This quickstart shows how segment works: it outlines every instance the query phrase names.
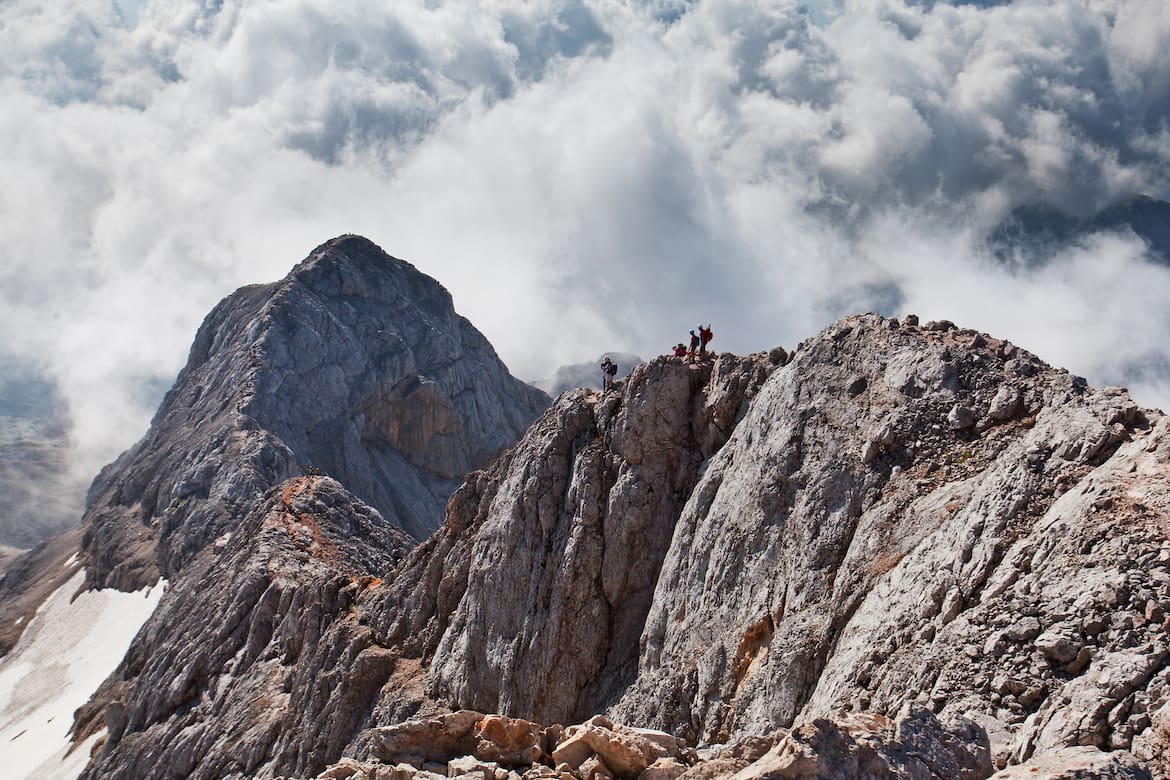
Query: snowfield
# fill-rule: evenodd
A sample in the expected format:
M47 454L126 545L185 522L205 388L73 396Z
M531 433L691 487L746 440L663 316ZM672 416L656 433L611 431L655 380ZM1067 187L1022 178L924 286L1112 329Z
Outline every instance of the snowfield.
M75 710L86 702L122 659L137 632L153 612L165 591L166 580L132 594L115 590L87 591L70 600L86 580L83 569L54 592L39 609L11 653L0 661L0 764L5 778L16 780L33 777L76 778L87 764L90 750L100 734L90 738L71 753L69 734Z

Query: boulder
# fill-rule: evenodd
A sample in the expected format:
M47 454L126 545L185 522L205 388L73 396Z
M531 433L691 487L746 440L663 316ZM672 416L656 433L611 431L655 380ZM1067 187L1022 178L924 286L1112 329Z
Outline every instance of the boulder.
M1021 403L1019 390L1011 385L1005 384L1000 386L990 403L987 415L993 420L1002 422L1011 419L1018 413Z
M951 409L947 417L948 425L955 430L962 430L970 427L974 425L976 421L975 413L967 405L956 404Z
M499 765L491 761L483 761L473 756L462 756L450 760L447 764L447 774L449 778L462 777L468 777L477 780L496 780Z
M1104 752L1093 746L1068 747L1037 757L1022 764L1007 768L992 775L992 780L1151 780L1150 771L1128 751Z
M541 742L542 730L540 725L529 721L496 715L487 715L475 725L475 736L476 742L475 755L482 760L496 762L506 765L529 765L538 761L542 754Z
M602 724L609 721L595 719L581 726L569 728L566 732L568 736L553 752L553 761L580 768L593 754L600 757L604 764L617 778L636 778L653 762L668 755L668 748L663 746L661 737L656 735L654 739L639 734L630 729L608 728ZM677 750L677 745L671 745L671 749Z
M476 726L485 716L481 713L467 709L433 718L413 720L376 729L374 735L374 754L385 763L396 763L406 756L419 756L428 761L447 762L453 758L475 754L477 746Z
M638 780L675 780L686 772L690 768L675 757L667 756L656 760L638 776Z

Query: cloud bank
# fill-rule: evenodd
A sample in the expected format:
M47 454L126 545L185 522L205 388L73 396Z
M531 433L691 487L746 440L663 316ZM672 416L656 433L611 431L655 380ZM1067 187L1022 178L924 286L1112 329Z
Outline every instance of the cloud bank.
M1161 0L1029 0L951 3L940 0L718 0L503 0L435 2L174 0L11 0L0 8L0 165L9 174L0 195L0 350L38 365L68 400L80 468L92 471L143 433L158 398L178 370L200 319L237 285L277 279L319 242L343 232L360 232L443 282L518 375L533 378L613 348L651 355L663 352L699 320L714 322L717 348L744 351L794 344L843 314L865 309L949 319L1005 337L1098 384L1127 383L1142 402L1170 407L1170 273L1132 233L1090 235L1042 263L1005 262L988 251L986 237L1014 210L1026 205L1083 218L1135 193L1170 196L1170 7Z

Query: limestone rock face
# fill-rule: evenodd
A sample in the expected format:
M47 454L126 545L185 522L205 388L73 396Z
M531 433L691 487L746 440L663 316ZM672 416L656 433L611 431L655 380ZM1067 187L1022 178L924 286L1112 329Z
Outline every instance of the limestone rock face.
M410 551L375 510L327 478L285 482L245 515L247 521L205 541L119 670L80 717L92 732L104 721L110 734L88 771L91 778L237 776L431 777L439 774L577 778L891 776L975 779L1021 763L1104 758L1100 776L1167 777L1163 747L1170 743L1170 417L1138 407L1121 388L1095 389L1008 343L943 322L916 325L864 314L841 321L789 353L718 355L692 365L664 357L641 365L607 392L573 391L561 395L515 446L466 479L450 497L441 528ZM430 719L451 741L440 754L385 741L412 718ZM425 428L446 429L444 405L420 382L382 397L415 405ZM378 422L366 441L426 441L413 425Z
M269 491L214 555L201 556L184 575L186 583L172 589L142 630L120 667L78 717L78 730L85 734L106 727L109 735L85 775L91 778L176 776L208 779L262 771L267 765L321 767L341 753L368 708L396 670L395 654L368 641L370 630L348 614L360 593L383 586L370 572L388 571L407 554L414 542L328 477L294 478ZM348 637L353 654L331 655L318 645L328 632Z
M199 329L186 366L161 406L146 437L103 471L94 484L84 522L88 572L95 584L135 588L163 574L170 577L213 540L230 531L268 487L314 468L334 477L393 524L420 540L440 525L445 502L464 475L513 443L548 403L547 396L511 377L483 336L453 310L450 295L438 283L359 236L345 236L323 244L279 283L242 288L217 306Z
M429 685L431 694L466 707L547 721L577 720L603 708L634 676L639 636L654 592L659 566L671 542L676 520L710 459L770 371L766 358L723 355L692 366L665 357L640 366L605 395L583 390L562 395L508 457L489 473L491 503L452 501L447 524L464 530L466 581L459 584L462 595L435 650Z

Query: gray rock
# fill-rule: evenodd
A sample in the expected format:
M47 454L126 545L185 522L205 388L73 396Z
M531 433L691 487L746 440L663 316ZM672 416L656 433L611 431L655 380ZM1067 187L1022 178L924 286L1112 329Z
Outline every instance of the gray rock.
M570 722L597 713L708 745L777 737L767 756L805 755L811 766L830 753L856 762L875 740L859 739L841 712L877 711L882 744L901 746L896 770L915 777L984 776L993 755L981 731L959 719L998 724L994 755L1024 762L1084 744L1155 751L1168 684L1161 626L1148 625L1148 604L1170 600L1161 529L1170 518L1170 420L1118 393L1087 389L1018 349L956 329L891 328L880 316L851 317L806 342L784 366L760 355L688 365L662 359L639 366L613 393L567 392L505 453L451 495L442 527L407 554L379 558L390 527L351 496L308 512L319 528L341 528L350 513L361 520L330 562L319 537L291 522L279 538L257 531L281 500L278 493L223 545L197 552L126 661L92 706L91 721L112 701L125 706L125 733L100 748L88 777L151 777L169 771L206 778L228 771L305 776L347 756L370 756L378 729L446 708L469 708L542 722ZM985 409L1005 383L1028 399L1029 419L993 427L976 440L942 422L956 402ZM885 421L895 421L897 445L867 465L859 455ZM746 770L747 759L733 756L687 777ZM1066 639L1075 653L1040 638L1042 626ZM224 582L202 605L195 596L203 582ZM1103 627L1089 644L1079 629L1097 619ZM860 375L867 387L853 397L841 390ZM888 716L914 713L900 732Z
M84 522L87 568L92 584L135 589L163 575L171 578L206 545L233 527L268 487L314 468L337 478L390 522L420 540L440 525L445 502L462 477L513 443L548 402L547 396L511 377L482 335L454 311L449 293L436 282L359 236L344 236L323 244L279 283L242 288L219 304L207 317L195 339L188 362L162 404L146 437L103 471L94 484Z
M992 775L993 780L1151 780L1150 772L1131 754L1125 751L1103 752L1091 746L1061 749L1022 764L1005 769Z
M975 424L976 418L975 413L969 407L959 404L955 404L948 413L947 418L948 425L955 430L961 430L969 428Z
M1035 638L1035 646L1045 657L1057 665L1061 665L1069 663L1075 659L1082 647L1080 639L1068 633L1060 631L1046 631Z
M988 408L988 417L996 421L1005 421L1017 416L1021 403L1020 395L1018 389L1010 385L1005 384L998 389Z
M111 731L84 775L88 778L163 776L170 772L195 778L220 778L235 772L251 775L272 764L296 768L302 774L316 773L339 755L397 667L396 655L370 641L370 629L347 617L360 593L381 585L371 573L389 571L409 553L413 541L327 477L301 477L270 490L245 519L222 554L197 557L184 585L173 586L134 642L120 667L76 717L82 734L109 723ZM348 637L350 653L334 655L337 645L321 646L330 629Z

